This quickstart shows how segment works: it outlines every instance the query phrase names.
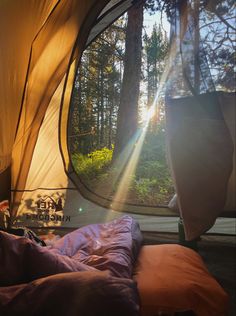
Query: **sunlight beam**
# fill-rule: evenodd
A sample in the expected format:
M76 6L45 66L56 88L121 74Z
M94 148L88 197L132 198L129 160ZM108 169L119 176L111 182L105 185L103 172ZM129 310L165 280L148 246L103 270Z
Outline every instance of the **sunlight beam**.
M128 193L132 179L135 174L135 172L139 159L142 148L149 125L152 118L155 114L160 104L159 100L162 96L161 94L167 82L171 67L167 62L166 66L162 75L160 81L154 100L151 106L145 114L143 121L143 128L137 131L137 140L135 144L129 144L127 148L133 152L129 157L128 161L125 160L127 164L123 173L123 175L120 180L118 188L113 200L112 204L110 205L111 209L116 209L114 210L122 211L122 207L126 202ZM169 61L173 61L176 56L176 49L175 45L172 45L168 57ZM121 154L120 158L121 160L122 156ZM128 147L131 145L133 147Z
M121 179L116 193L112 202L111 207L117 210L122 210L122 207L126 200L130 185L132 181L132 178L135 173L136 168L140 155L144 140L146 135L147 129L148 128L143 128L142 130L138 130L138 138L137 142L133 144L133 150L129 160L125 168L123 175Z

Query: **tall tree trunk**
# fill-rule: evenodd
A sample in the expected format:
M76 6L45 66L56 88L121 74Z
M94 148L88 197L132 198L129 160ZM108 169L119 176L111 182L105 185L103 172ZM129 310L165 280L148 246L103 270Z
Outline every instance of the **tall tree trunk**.
M112 99L112 104L110 104L109 112L108 121L109 119L108 124L108 148L111 149L112 147L112 118L113 112L114 102Z
M97 139L96 148L99 148L100 144L100 101L99 94L100 94L98 90L97 103L97 110L96 121ZM99 91L100 89L100 75L98 70L97 79L98 84L97 85Z
M199 93L200 87L200 69L199 50L200 37L199 24L199 7L200 9L199 1L194 0L194 18L193 16L194 21L194 88L197 94Z
M128 11L128 19L126 35L125 50L124 71L121 92L121 97L117 121L117 129L113 161L119 155L137 130L138 118L138 104L141 73L141 63L142 41L143 10L143 3L139 2Z
M103 72L104 66L102 63L100 70L100 112L101 116L100 123L101 124L100 129L100 146L103 147L104 145L104 76Z

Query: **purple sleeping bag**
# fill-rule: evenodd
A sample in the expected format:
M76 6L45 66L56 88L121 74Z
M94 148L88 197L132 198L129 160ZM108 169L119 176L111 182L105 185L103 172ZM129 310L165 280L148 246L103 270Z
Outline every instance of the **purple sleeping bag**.
M0 231L0 315L11 316L30 315L34 316L47 314L61 316L98 316L137 316L139 312L139 302L136 284L131 278L134 264L136 260L141 246L142 238L138 225L130 216L124 216L107 224L94 224L83 227L72 232L55 242L53 246L42 247L25 237L19 237Z
M132 217L128 216L124 216L116 220L103 224L94 224L83 227L72 232L55 242L51 248L53 253L61 254L94 268L101 270L109 270L113 276L131 278L133 270L133 266L137 258L142 242L142 237L138 223L134 221Z

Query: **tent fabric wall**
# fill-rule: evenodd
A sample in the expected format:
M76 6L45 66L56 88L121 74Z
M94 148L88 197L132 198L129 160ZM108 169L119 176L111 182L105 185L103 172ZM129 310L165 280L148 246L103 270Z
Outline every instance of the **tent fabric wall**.
M94 14L89 16L91 23L96 16L95 12L99 9L99 5L94 6L94 1L87 2L71 1L61 1L50 17L50 18L44 26L34 42L33 46L26 91L21 118L17 135L13 152L12 179L12 186L18 190L24 187L27 177L33 151L37 138L37 134L49 102L59 83L68 68L73 48L77 39L78 34L81 36L80 41L80 47L85 44L86 34L86 29L82 28L88 13L92 6ZM13 202L12 215L14 216L17 211L17 205L20 200L21 192L17 191L13 194ZM104 6L100 1L100 9ZM81 27L84 32L79 32ZM21 159L15 159L16 157Z
M1 170L5 170L11 163L11 185L13 193L12 200L12 217L16 215L17 211L25 185L39 129L43 120L48 105L57 87L68 68L75 43L79 33L79 48L84 47L90 29L99 13L108 1L72 1L14 1L9 5L7 1L1 2L1 30L0 37L2 45L1 54L1 69L2 73L0 82L1 92L1 116L3 123L1 127L1 144L0 161ZM83 27L86 20L87 28Z
M1 1L0 6L0 67L1 71L0 82L0 166L0 173L10 167L12 156L12 151L20 113L29 59L30 55L31 45L36 35L47 19L57 2L57 1L31 2L25 0L21 1ZM7 182L11 180L5 177L1 180L0 176L0 187L3 191ZM9 198L9 194L4 193L5 198ZM8 172L8 178L10 177L10 172Z
M1 1L0 16L0 37L1 41L0 56L0 66L1 70L0 85L1 104L0 111L0 116L1 120L0 129L1 140L0 145L0 170L2 171L11 164L11 152L17 127L18 118L20 113L22 99L31 47L31 44L35 36L47 19L57 1L34 2L24 1Z
M16 225L21 225L35 227L55 227L59 226L68 227L78 227L85 214L89 210L93 210L91 203L84 201L74 185L69 179L64 164L61 153L59 140L60 134L59 130L61 97L65 81L65 75L54 94L47 109L43 122L39 131L37 142L35 147L30 166L24 191L22 195L21 203L18 209ZM79 211L80 208L87 211L82 214ZM92 222L92 217L88 217ZM59 206L55 208L56 203Z
M114 10L115 12L115 17L117 18L130 8L128 7L132 6L132 0L126 0L121 3L121 1L119 0L111 0L113 1L109 1L109 2L101 13L97 18L96 27L92 28L88 38L87 41L86 46L87 46L109 25L114 21Z

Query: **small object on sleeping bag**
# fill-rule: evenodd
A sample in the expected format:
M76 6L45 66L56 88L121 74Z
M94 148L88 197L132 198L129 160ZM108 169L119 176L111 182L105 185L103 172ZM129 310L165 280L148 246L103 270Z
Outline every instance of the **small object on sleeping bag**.
M12 227L10 228L2 231L8 232L6 233L12 234L18 236L22 236L27 238L31 240L35 243L41 246L46 246L46 243L38 236L31 230L25 227Z

